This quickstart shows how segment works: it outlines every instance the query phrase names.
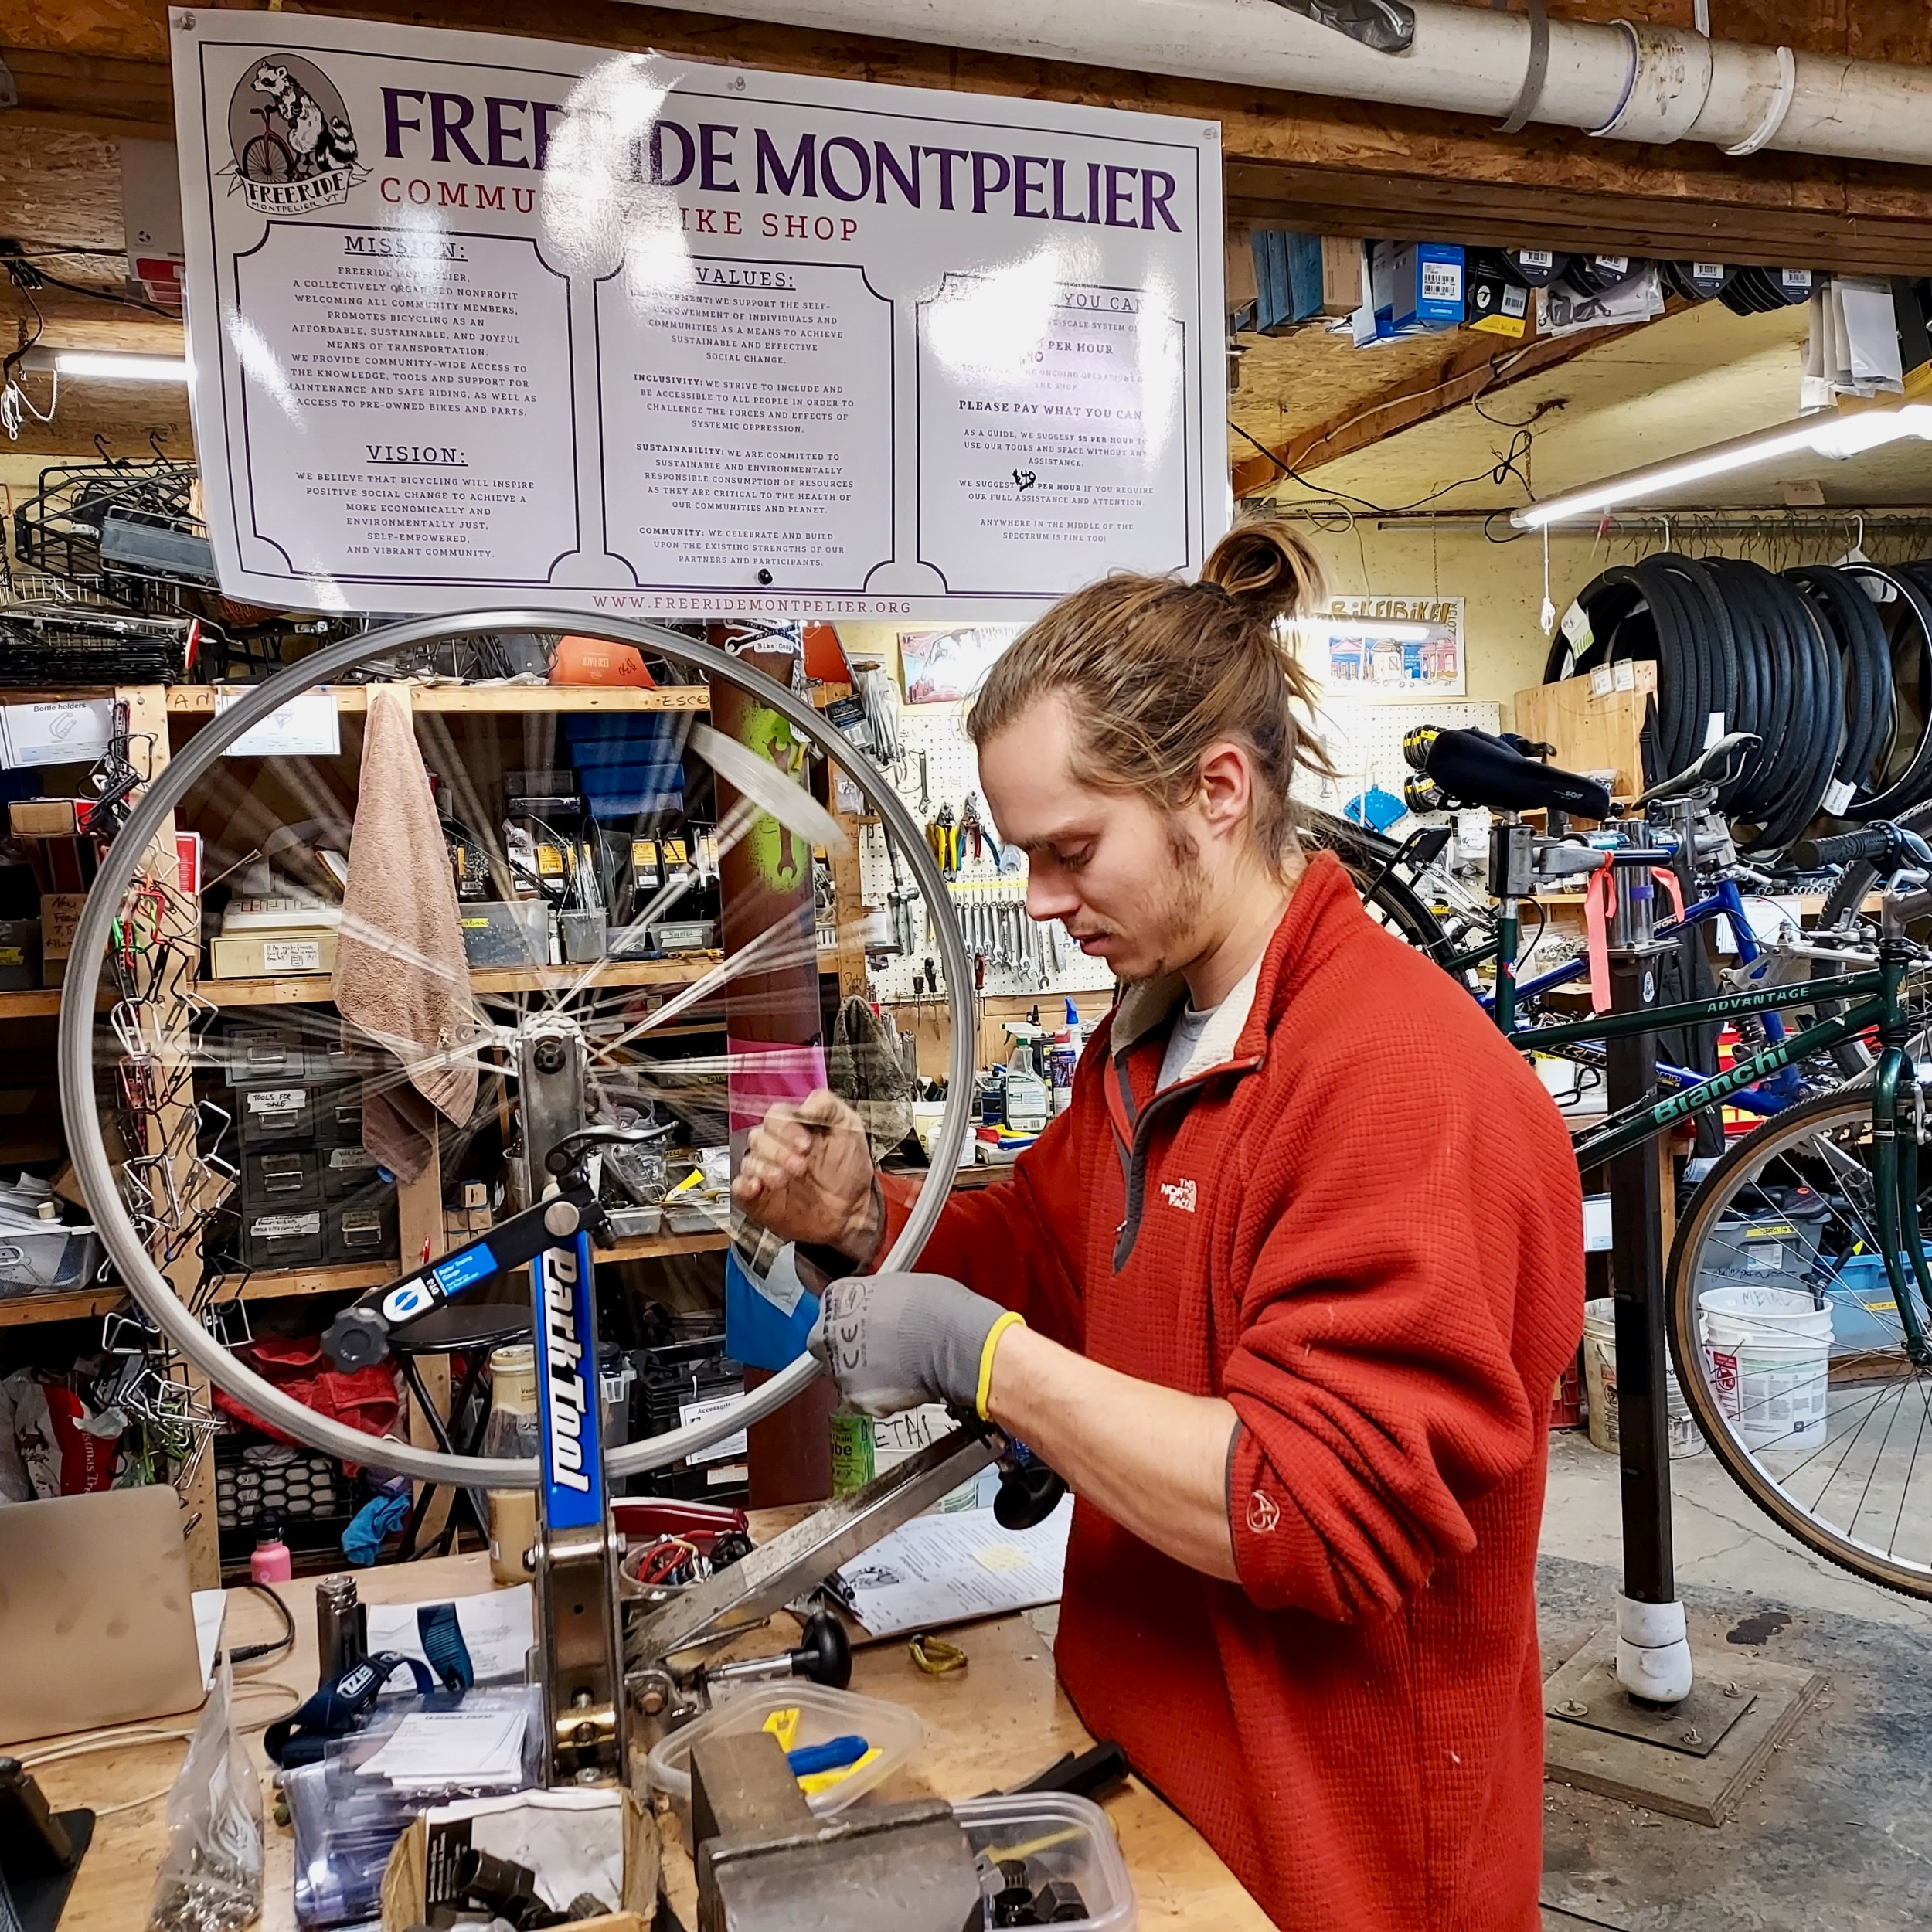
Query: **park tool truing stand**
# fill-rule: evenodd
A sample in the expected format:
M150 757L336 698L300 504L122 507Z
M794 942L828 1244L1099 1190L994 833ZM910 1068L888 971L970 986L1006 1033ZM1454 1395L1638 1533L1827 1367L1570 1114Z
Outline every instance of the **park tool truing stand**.
M515 1041L526 1151L532 1178L548 1177L540 1199L477 1240L359 1299L338 1315L322 1338L326 1353L342 1369L365 1367L389 1353L391 1340L493 1276L526 1265L531 1268L539 1422L539 1529L529 1560L535 1583L538 1667L544 1690L551 1784L624 1781L628 1755L703 1709L713 1685L750 1675L796 1674L842 1683L850 1668L842 1629L814 1617L800 1647L777 1658L719 1664L706 1659L716 1645L809 1595L853 1556L992 1464L1002 1467L998 1516L1010 1529L1043 1521L1064 1492L1058 1477L977 1418L708 1579L672 1591L624 1585L604 1465L592 1243L610 1238L589 1163L599 1147L651 1142L662 1131L585 1124L585 1042L574 1021L554 1013L528 1021Z

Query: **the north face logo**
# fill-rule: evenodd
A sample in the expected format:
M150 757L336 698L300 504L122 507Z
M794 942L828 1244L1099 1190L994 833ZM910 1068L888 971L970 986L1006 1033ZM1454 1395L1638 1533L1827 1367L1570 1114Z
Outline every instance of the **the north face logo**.
M1171 1206L1182 1212L1191 1213L1196 1211L1198 1196L1196 1182L1191 1179L1177 1182L1160 1184L1160 1192Z

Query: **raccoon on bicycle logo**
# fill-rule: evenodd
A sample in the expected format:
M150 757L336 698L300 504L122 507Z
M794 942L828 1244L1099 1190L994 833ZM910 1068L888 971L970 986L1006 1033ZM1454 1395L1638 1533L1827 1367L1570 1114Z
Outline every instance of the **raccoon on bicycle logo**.
M358 165L358 146L342 97L333 82L312 61L295 54L278 53L263 57L237 82L228 111L228 131L235 158L230 191L242 190L250 209L260 213L301 212L340 204L369 171Z

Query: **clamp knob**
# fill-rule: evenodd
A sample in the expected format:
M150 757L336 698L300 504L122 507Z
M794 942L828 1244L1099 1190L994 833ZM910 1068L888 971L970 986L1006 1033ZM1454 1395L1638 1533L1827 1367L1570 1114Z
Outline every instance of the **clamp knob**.
M1031 1458L1004 1465L992 1509L996 1521L1002 1528L1015 1532L1035 1527L1052 1514L1066 1493L1066 1486L1063 1478L1047 1465Z
M849 1685L852 1672L852 1655L849 1636L838 1617L827 1611L817 1611L804 1623L802 1643L787 1654L793 1675L826 1686L843 1689Z
M338 1369L351 1372L373 1366L389 1354L389 1329L381 1316L374 1309L352 1308L338 1313L320 1338L321 1348Z

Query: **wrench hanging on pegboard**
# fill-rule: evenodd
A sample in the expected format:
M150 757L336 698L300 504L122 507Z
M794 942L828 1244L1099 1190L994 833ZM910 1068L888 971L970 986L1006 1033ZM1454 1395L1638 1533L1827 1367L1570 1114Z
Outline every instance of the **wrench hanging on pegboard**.
M976 755L954 707L907 708L900 714L901 759L886 776L921 825L936 824L944 813L953 870L947 906L929 907L916 890L910 868L901 857L896 868L883 825L866 824L859 842L861 893L867 906L882 910L897 955L873 954L869 978L877 998L890 1002L912 1001L941 991L934 918L957 918L969 954L981 962L983 995L1052 997L1111 988L1113 975L1105 962L1084 955L1060 922L1039 927L1024 912L1026 860L1002 835L980 788Z

